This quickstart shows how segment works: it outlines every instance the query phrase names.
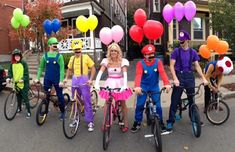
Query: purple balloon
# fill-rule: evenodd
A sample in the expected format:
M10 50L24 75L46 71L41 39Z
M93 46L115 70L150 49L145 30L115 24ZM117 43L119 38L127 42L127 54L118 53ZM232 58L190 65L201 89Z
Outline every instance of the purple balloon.
M189 1L184 4L184 8L185 16L188 21L191 21L195 15L196 13L196 6L194 2L193 1Z
M99 35L101 42L107 45L111 43L112 41L112 32L110 28L108 27L104 27L100 30Z
M174 15L178 22L182 20L184 16L184 7L182 3L181 2L177 2L174 6Z
M168 4L164 6L163 11L163 16L165 20L168 24L171 22L174 17L174 12L173 7L169 4Z

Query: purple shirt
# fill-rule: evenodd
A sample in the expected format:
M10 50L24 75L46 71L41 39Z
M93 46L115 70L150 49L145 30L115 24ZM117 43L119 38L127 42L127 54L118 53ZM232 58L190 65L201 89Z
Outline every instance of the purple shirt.
M190 48L186 50L185 51L182 47L180 52L181 52L182 67L184 72L187 72L192 70L193 68L191 67L193 66L189 64L190 56ZM179 52L179 48L175 48L171 55L171 59L176 60L175 67L175 71L180 71L180 63ZM192 63L196 61L200 61L198 60L200 59L197 53L193 48L192 50Z

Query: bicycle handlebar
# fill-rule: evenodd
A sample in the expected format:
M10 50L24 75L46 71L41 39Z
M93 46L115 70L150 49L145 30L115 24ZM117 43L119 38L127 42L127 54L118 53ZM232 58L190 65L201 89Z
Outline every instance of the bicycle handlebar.
M192 87L188 87L186 88L182 86L176 86L182 88L184 93L187 95L195 96L195 95L199 94L200 89L203 84L204 87L204 83L200 83L198 86ZM197 88L197 92L196 90L195 93L191 94L188 94L186 91L187 88ZM175 85L174 84L174 86L175 86Z
M100 87L100 90L106 90L110 92L116 91L120 91L122 89L120 88L109 88L108 86L106 87Z
M146 91L142 89L141 88L142 93L147 94L152 94L150 95L155 94L160 94L167 89L165 88L167 87L163 87L160 91Z

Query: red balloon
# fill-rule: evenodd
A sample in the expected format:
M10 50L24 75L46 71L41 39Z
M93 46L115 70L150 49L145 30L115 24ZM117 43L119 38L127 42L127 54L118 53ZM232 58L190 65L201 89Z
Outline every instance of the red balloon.
M145 36L150 40L156 40L161 37L164 31L163 25L158 21L152 20L147 20L149 21L145 21L147 22L145 23L143 28Z
M142 28L136 25L134 25L130 28L129 33L129 34L132 40L136 42L141 43L143 39L144 35L143 30Z
M147 19L147 17L146 12L142 9L137 9L134 14L134 20L137 25L141 27L143 27Z

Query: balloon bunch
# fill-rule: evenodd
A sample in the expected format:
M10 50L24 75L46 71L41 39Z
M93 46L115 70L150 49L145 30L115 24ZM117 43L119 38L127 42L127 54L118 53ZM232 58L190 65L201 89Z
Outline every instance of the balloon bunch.
M184 5L180 2L175 3L174 7L173 7L169 4L165 5L163 9L163 13L162 14L165 20L168 24L172 21L174 17L178 20L176 21L181 21L185 15L185 18L189 21L191 21L195 15L196 13L196 4L192 1L187 1Z
M85 16L81 15L77 17L76 22L76 26L78 30L85 33L89 30L93 31L94 30L95 30L98 24L98 20L96 16L94 15L92 15L87 18Z
M158 21L152 20L147 20L147 16L145 11L142 9L137 9L134 14L134 20L137 25L134 25L130 28L129 33L130 36L132 40L140 44L142 42L144 35L150 40L156 40L161 37L164 31L163 25Z
M45 31L48 35L51 35L52 31L55 33L59 31L61 27L61 23L59 19L54 19L51 21L48 19L47 19L43 22L43 26Z
M228 51L229 47L229 44L225 41L221 40L220 41L218 37L214 35L211 35L207 37L207 45L201 45L199 49L199 54L204 58L209 59L211 56L211 52L213 51L217 52L220 55L224 54Z
M114 26L110 29L109 27L104 27L100 30L99 35L101 42L105 44L106 45L108 45L113 41L117 43L121 41L124 35L124 31L122 27L120 25L116 25Z
M29 16L25 15L24 15L22 10L18 8L17 8L15 9L14 9L13 13L13 17L11 19L11 24L14 29L18 29L20 25L25 28L26 27L29 25L30 21L30 20Z

